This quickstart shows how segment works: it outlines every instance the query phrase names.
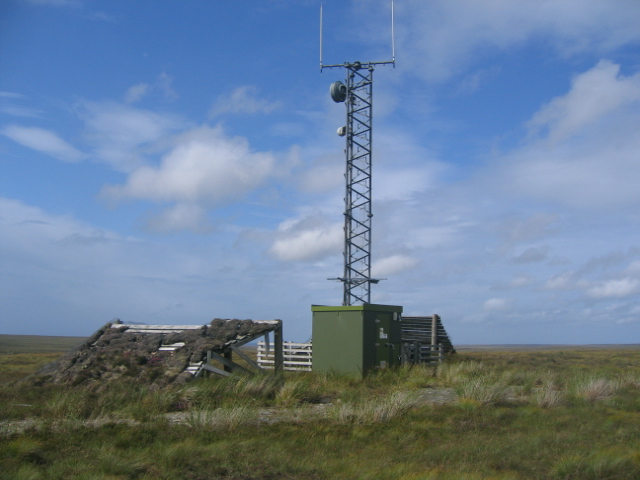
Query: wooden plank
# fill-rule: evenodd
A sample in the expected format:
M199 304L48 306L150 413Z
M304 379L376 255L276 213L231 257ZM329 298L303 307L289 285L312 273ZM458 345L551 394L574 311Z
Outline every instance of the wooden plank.
M306 347L311 348L312 344L313 343L299 343L287 341L283 342L283 347L301 347L299 348ZM265 346L265 341L261 341L257 344L260 346ZM273 343L270 344L273 345Z
M304 362L300 362L288 360L285 359L284 362L285 365L294 366L292 365L308 366L312 366L312 364L310 361ZM261 362L263 364L268 364L270 365L275 364L275 360L270 360L266 359Z
M270 324L276 326L282 323L282 321L280 320L255 320L254 323L265 324Z
M211 366L213 365L206 364L202 364L202 369L218 374L224 376L229 376L232 374L229 372L227 372L221 369Z
M150 325L128 324L112 324L111 328L121 328L126 327L128 331L134 330L138 330L144 332L151 330L172 331L192 330L203 329L206 325Z
M306 348L290 348L284 347L283 349L283 353L296 354L304 354L309 353L309 355L312 351L313 350ZM274 349L259 348L257 351L261 353L265 353L270 352Z
M178 342L173 344L167 345L161 345L158 350L159 351L172 351L172 352L180 348L185 346L185 342Z

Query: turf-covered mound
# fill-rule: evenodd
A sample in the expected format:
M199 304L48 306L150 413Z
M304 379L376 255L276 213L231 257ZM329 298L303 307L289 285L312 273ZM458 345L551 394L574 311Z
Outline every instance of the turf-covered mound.
M36 383L63 383L75 385L93 382L103 383L127 378L150 384L163 385L174 382L184 382L193 377L193 366L206 361L207 351L211 350L221 353L232 345L244 343L251 338L257 338L274 329L274 322L266 322L247 320L231 320L215 319L208 325L176 326L168 327L158 326L159 330L140 325L124 325L119 321L108 323L97 331L83 343L74 348L58 360L47 365L40 370L33 379Z

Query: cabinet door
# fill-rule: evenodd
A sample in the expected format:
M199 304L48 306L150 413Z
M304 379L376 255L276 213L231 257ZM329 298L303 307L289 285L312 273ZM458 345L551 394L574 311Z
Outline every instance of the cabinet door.
M381 368L385 368L399 363L400 347L400 327L398 321L393 320L393 313L377 313L375 322L376 330L376 367Z

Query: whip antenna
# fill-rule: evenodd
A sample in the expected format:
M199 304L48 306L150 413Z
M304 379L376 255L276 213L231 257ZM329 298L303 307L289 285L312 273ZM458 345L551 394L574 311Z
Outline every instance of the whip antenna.
M323 54L322 50L323 44L323 5L321 1L320 6L320 70L322 73L323 65Z

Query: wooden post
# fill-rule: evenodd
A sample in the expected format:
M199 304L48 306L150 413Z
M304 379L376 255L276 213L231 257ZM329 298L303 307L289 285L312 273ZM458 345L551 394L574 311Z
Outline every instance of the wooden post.
M211 363L212 358L211 351L209 350L207 350L207 354L206 361L204 365L207 365ZM206 369L204 369L203 372L206 372L204 376L207 378L210 376L210 371Z
M436 362L437 360L438 350L437 352L438 336L437 334L438 330L438 321L439 317L435 314L432 314L431 335L430 357L429 361L431 364L436 356Z
M233 362L233 353L231 349L229 349L224 352L224 358L230 361L231 362ZM232 370L229 366L225 365L223 369L227 372L232 372Z
M279 372L283 371L284 362L283 341L283 333L282 322L280 321L278 325L274 331L274 368L275 372Z
M437 345L437 340L438 320L438 316L435 314L432 315L431 332L431 345L433 346Z

